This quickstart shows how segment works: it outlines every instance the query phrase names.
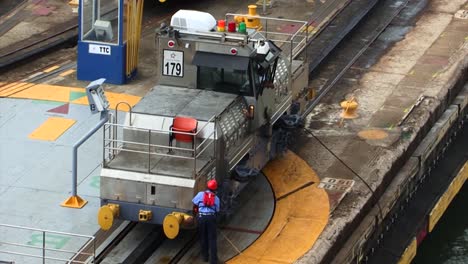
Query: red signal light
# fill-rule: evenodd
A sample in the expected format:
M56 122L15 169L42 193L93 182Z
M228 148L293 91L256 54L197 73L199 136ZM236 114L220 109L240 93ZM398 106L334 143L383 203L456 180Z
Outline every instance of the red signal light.
M173 48L175 46L175 42L173 40L169 40L167 44L169 46L167 47Z

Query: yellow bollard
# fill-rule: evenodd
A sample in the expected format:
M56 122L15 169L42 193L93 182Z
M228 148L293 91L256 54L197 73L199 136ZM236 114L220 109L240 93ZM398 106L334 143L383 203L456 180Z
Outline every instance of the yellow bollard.
M342 101L340 104L340 105L343 109L343 111L341 115L342 118L347 119L353 119L358 117L358 114L356 113L358 106L358 104L353 97L349 100Z
M256 10L257 10L257 5L249 5L248 8L248 14L246 15L236 16L234 17L234 21L238 24L242 22L245 22L247 28L259 29L262 26L260 22L260 19L255 17L259 17Z
M178 234L181 226L188 226L194 224L194 217L185 213L177 212L173 212L170 214L166 215L166 216L163 221L163 230L166 236L170 239L174 239Z
M119 209L120 209L118 204L108 204L101 207L98 212L98 223L103 230L109 230L113 224L114 218L118 216L119 214Z

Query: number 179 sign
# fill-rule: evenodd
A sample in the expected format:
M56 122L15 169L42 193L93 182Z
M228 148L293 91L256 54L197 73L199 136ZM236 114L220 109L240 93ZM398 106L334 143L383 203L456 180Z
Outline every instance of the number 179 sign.
M183 77L183 51L164 50L163 58L162 73L165 76Z

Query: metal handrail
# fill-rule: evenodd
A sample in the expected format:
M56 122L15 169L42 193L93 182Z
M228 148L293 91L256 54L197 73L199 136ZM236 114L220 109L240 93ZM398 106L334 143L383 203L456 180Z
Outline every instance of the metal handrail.
M193 175L197 174L197 164L196 160L204 153L206 152L209 147L213 146L213 156L216 149L214 144L216 135L216 117L214 116L207 120L205 124L198 129L195 133L174 131L161 129L151 129L112 123L108 122L105 126L105 129L113 128L116 132L117 129L124 129L140 131L144 133L148 133L148 142L143 142L147 139L136 141L121 140L114 138L104 138L103 145L104 153L117 153L121 151L133 153L138 153L148 155L148 173L151 173L151 156L159 156L171 158L184 159L193 161ZM214 124L213 131L204 135L204 140L198 143L195 141L192 147L178 147L166 145L155 144L151 144L151 133L155 132L163 134L171 134L169 133L188 135L196 137L205 131L209 124ZM170 150L177 150L191 153L191 156L176 155L173 153L156 152L157 149ZM106 160L106 164L112 160L115 156ZM133 145L138 149L133 149L128 147ZM208 139L214 139L210 143ZM141 147L141 150L137 148Z
M273 35L284 35L290 38L291 48L291 55L290 53L291 60L297 56L298 56L302 49L299 49L296 54L292 54L295 49L293 41L296 37L301 36L303 40L302 40L297 43L302 43L304 39L306 44L308 39L308 34L309 22L305 21L289 19L273 18L274 17L253 16L246 14L227 13L225 16L226 22L228 19L228 17L233 17L237 16L251 18L259 19L265 22L265 31L259 30L255 31L261 34L265 34L265 38L268 38L275 42L284 41L279 39L274 39L268 36L268 34ZM272 21L284 23L293 23L301 25L295 32L290 34L281 32L273 31L268 31L268 21ZM305 36L299 34L303 33L301 32L305 32Z
M115 114L116 122L118 122L118 108L120 104L125 104L129 108L128 112L129 110L129 124L131 127L132 123L132 107L128 102L122 101L118 103L117 102L115 109Z
M43 249L42 247L36 246L26 245L17 243L7 242L1 242L2 245L10 245L20 247L30 248L35 249ZM64 253L71 253L76 254L76 252L74 251L68 250L64 250L52 248L47 248L47 250L52 251ZM90 253L80 253L80 254L88 256L92 256L92 254Z
M110 150L120 150L120 151L136 153L145 154L151 155L168 157L175 158L185 159L189 160L193 160L195 159L194 157L182 156L177 155L173 154L168 154L153 152L141 151L128 149L116 148L115 148L110 147L105 149Z
M0 227L4 227L19 230L24 230L42 233L42 247L38 246L34 246L22 244L6 241L0 241L0 245L10 245L16 247L32 249L37 250L42 250L42 255L20 252L19 251L5 250L0 249L0 253L34 258L38 258L42 259L42 262L46 264L46 260L58 261L62 261L68 263L81 263L85 264L95 260L95 252L96 248L95 243L95 237L93 236L76 234L72 233L63 232L20 226L5 224L0 224ZM46 233L61 235L71 237L84 238L88 240L83 247L76 251L68 250L64 250L46 247ZM46 256L46 252L56 252L68 254L72 254L71 258L62 258L56 257ZM87 260L83 261L75 260L76 256L87 256ZM84 250L90 246L92 243L92 253L84 252Z

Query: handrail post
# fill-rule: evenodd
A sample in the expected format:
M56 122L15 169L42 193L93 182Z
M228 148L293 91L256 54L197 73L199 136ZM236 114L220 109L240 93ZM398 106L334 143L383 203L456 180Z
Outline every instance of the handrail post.
M213 155L215 155L211 158L213 158L217 157L216 153L217 151L217 147L216 149L217 143L217 127L218 121L218 117L217 115L214 119L214 136L213 141L214 139L214 143L213 146L214 144Z
M151 156L150 152L151 150L151 129L149 129L148 140L148 174L150 174L151 170L151 162L150 164Z
M96 243L94 238L93 240L93 263L95 263L96 253Z
M45 261L46 258L45 257L46 252L45 251L45 231L42 231L43 235L43 239L42 237L43 243L42 242L43 246L42 244L43 247L43 251L42 249L43 253L43 264L47 263Z
M193 140L194 142L193 147L194 145L193 150L193 154L194 160L193 158L194 166L194 175L196 174L197 170L196 165L197 153L196 148L197 150L197 144L196 139L198 132L197 133L193 133Z

